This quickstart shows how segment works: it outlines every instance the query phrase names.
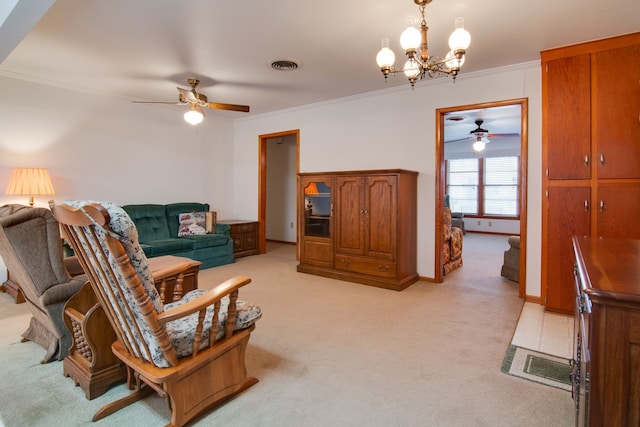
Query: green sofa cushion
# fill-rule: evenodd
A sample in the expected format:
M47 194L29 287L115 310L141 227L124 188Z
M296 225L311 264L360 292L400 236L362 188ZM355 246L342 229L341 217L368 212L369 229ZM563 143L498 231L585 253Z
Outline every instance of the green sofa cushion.
M205 235L193 235L180 237L181 240L187 240L191 241L193 245L193 249L209 248L210 247L223 246L227 244L229 239L227 235L221 234L207 234Z
M147 257L153 257L163 255L169 255L192 250L193 248L193 241L180 238L174 238L172 239L166 239L146 242L147 244L141 246Z
M139 205L126 205L122 207L134 222L138 232L138 238L140 243L148 243L160 240L169 239L172 237L177 237L177 229L175 235L170 235L169 228L165 214L165 206L154 204L141 204Z

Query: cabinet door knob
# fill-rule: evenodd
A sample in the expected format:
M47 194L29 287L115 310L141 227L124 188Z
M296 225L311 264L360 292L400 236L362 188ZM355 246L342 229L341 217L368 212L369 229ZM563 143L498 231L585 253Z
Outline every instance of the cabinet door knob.
M584 158L584 163L587 167L589 164L589 156L587 153Z
M605 204L603 200L600 200L599 206L600 210L600 212L604 212L605 210Z
M584 208L585 212L588 212L589 210L589 203L586 199L584 202Z
M600 162L603 166L605 163L605 157L602 153L600 156Z

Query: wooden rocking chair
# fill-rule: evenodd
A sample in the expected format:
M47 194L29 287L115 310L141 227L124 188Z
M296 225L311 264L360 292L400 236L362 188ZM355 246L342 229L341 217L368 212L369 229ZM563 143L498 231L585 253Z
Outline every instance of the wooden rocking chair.
M203 412L227 400L258 382L256 378L246 377L245 352L254 324L262 316L259 308L238 300L239 288L251 282L250 278L238 276L218 285L210 291L196 290L188 293L179 301L164 306L154 286L145 256L139 246L135 226L124 210L110 203L67 202L63 204L51 204L51 208L79 259L102 306L118 338L112 346L113 353L127 365L127 384L133 393L100 409L92 418L95 422L139 400L154 391L165 398L172 413L170 426L181 426Z

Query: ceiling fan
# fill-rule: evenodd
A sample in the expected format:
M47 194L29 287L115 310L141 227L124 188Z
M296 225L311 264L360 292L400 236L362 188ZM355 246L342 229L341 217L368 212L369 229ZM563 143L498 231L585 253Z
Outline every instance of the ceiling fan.
M478 138L484 138L485 142L489 142L487 136L496 136L500 134L489 134L489 131L481 127L484 121L484 120L478 118L475 122L477 128L470 131L470 136L453 140L445 141L447 143L464 141L469 140L478 140Z
M488 130L482 128L483 120L478 118L475 122L477 128L469 132L475 138L475 142L473 144L473 148L474 152L478 152L483 151L487 143L491 141L485 136L488 134Z
M203 120L204 114L204 108L217 109L244 112L249 112L250 107L245 105L229 104L224 103L208 102L207 96L196 91L196 88L200 82L200 79L190 78L186 82L191 86L191 90L177 87L178 93L178 102L137 101L132 101L135 103L152 103L161 104L188 105L189 109L184 115L185 121L193 125L197 125Z

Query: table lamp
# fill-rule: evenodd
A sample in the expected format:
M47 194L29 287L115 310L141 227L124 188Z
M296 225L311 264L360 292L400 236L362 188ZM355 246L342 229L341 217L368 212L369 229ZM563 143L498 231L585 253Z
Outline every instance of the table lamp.
M54 195L55 193L47 168L15 168L9 181L6 192L7 195L16 195L29 196L29 204L32 208L34 204L34 196L47 195Z

